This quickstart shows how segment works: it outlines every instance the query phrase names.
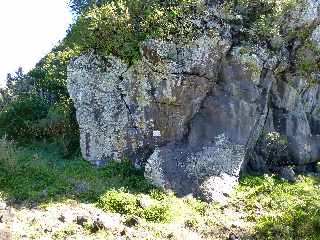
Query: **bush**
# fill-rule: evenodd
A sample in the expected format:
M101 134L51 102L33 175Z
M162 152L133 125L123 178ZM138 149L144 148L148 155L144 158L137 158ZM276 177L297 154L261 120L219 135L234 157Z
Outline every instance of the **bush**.
M29 149L19 148L13 142L3 138L0 141L0 188L10 200L19 201L39 201L46 198L53 198L63 193L70 192L70 185L65 180L60 177L56 168L51 165L47 164L37 151L30 151ZM50 155L47 156L49 160Z
M297 0L284 0L280 1L276 0L235 0L234 5L235 11L241 14L244 20L244 26L254 31L254 36L251 36L259 40L264 39L271 38L280 34L281 21L281 17L291 8L296 5Z
M107 1L103 4L93 5L81 14L78 18L77 22L73 25L67 38L66 43L70 45L78 45L83 52L89 49L94 49L102 55L112 55L120 58L129 64L131 64L140 58L140 50L139 52L140 43L151 37L160 37L165 38L171 35L187 37L193 30L190 24L186 24L185 13L190 11L194 14L196 8L193 7L202 1L180 0L167 1L155 0L148 1L144 0L114 0L112 1ZM181 31L184 31L183 35Z
M205 202L203 202L198 199L191 197L193 198L188 198L187 197L186 202L191 208L192 209L201 214L204 214L205 212L206 206Z
M131 162L127 159L124 159L120 162L112 161L107 164L104 168L104 172L107 177L117 177L122 179L122 186L124 186L132 192L142 192L146 193L150 191L150 190L154 188L149 181L147 181L144 177L144 170L135 168Z
M19 97L15 100L9 103L0 113L0 136L7 136L10 140L15 140L21 143L30 143L30 141L34 141L45 140L58 143L64 155L66 156L76 151L79 145L79 136L77 122L76 124L74 109L71 101L65 100L51 105L43 99L35 95L26 95Z
M118 190L113 189L109 190L100 197L98 201L98 207L102 208L105 211L109 211L127 215L134 215L142 217L148 221L155 222L167 222L172 219L171 209L167 203L163 201L157 201L153 202L150 206L148 206L144 209L140 207L139 202L139 198L138 196L128 192L122 188Z
M122 189L118 190L113 189L108 191L99 198L98 202L98 206L104 210L104 211L108 211L115 212L122 214L133 214L137 213L139 207L137 197L134 195L126 192Z
M279 239L283 240L298 239L316 239L315 236L320 236L320 206L313 203L307 203L301 206L296 205L286 210L281 216L267 216L261 218L257 227L258 233L259 235L267 238L268 239Z
M265 161L266 161L267 167L271 168L272 167L284 165L289 164L288 153L288 140L286 136L281 134L277 132L269 132L262 134L261 138L258 144L259 144L261 148L261 152L264 157Z
M160 204L155 204L148 207L143 210L142 217L143 217L147 220L153 222L168 222L172 217L169 206L165 204L162 204L158 203Z
M48 104L41 99L34 95L30 95L26 96L22 96L15 100L10 103L0 112L0 136L7 135L11 139L25 139L30 140L30 136L32 138L37 135L30 126L34 123L47 116L48 112Z

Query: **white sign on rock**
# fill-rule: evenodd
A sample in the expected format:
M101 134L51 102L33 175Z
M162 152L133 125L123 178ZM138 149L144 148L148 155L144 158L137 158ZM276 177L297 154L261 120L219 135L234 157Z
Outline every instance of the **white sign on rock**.
M153 137L161 137L161 132L157 130L158 131L153 131Z

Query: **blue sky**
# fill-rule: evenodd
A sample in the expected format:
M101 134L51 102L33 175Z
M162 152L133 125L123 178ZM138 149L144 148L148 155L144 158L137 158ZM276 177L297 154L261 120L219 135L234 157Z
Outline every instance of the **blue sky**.
M3 86L8 72L14 72L20 65L25 72L31 69L45 54L49 52L56 43L64 37L69 25L72 21L72 16L68 7L68 0L1 0L0 3L0 86Z

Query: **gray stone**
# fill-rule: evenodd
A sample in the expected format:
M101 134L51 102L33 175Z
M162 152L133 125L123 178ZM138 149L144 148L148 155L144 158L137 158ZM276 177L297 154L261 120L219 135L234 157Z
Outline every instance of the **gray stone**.
M295 173L292 168L287 167L283 167L279 169L279 175L281 178L286 180L290 182L294 182L296 181L295 174Z
M88 216L80 215L76 217L76 223L79 225L84 226L86 222L87 223L89 222L89 218Z
M132 216L131 216L127 218L124 223L126 226L131 227L139 225L141 222L141 221L138 217Z
M153 205L154 204L154 200L152 200L149 196L145 195L141 196L138 200L139 206L144 209L149 207Z

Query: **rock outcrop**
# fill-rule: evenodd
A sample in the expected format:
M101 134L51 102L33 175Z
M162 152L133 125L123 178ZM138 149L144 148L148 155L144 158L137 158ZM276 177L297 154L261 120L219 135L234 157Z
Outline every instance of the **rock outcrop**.
M130 66L114 56L98 56L93 51L71 61L68 70L68 89L76 107L81 136L81 147L83 156L93 164L98 165L104 164L112 159L130 158L137 167L141 166L145 167L145 176L158 186L171 189L181 195L196 194L208 200L223 200L228 194L237 180L241 170L251 169L260 171L275 170L292 164L298 170L310 169L320 158L320 97L319 72L315 71L303 75L298 68L296 57L302 50L304 58L312 58L319 65L319 50L304 49L305 45L297 38L292 38L287 43L283 43L283 39L274 39L270 46L248 41L239 41L243 30L241 25L215 18L209 19L206 15L206 21L198 21L193 24L202 24L205 31L195 39L180 41L168 41L157 39L151 39L142 43L140 48L141 60ZM319 0L308 0L303 7L297 7L282 21L284 31L299 31L305 27L309 33L305 40L319 46ZM215 12L217 6L208 6L208 11Z

